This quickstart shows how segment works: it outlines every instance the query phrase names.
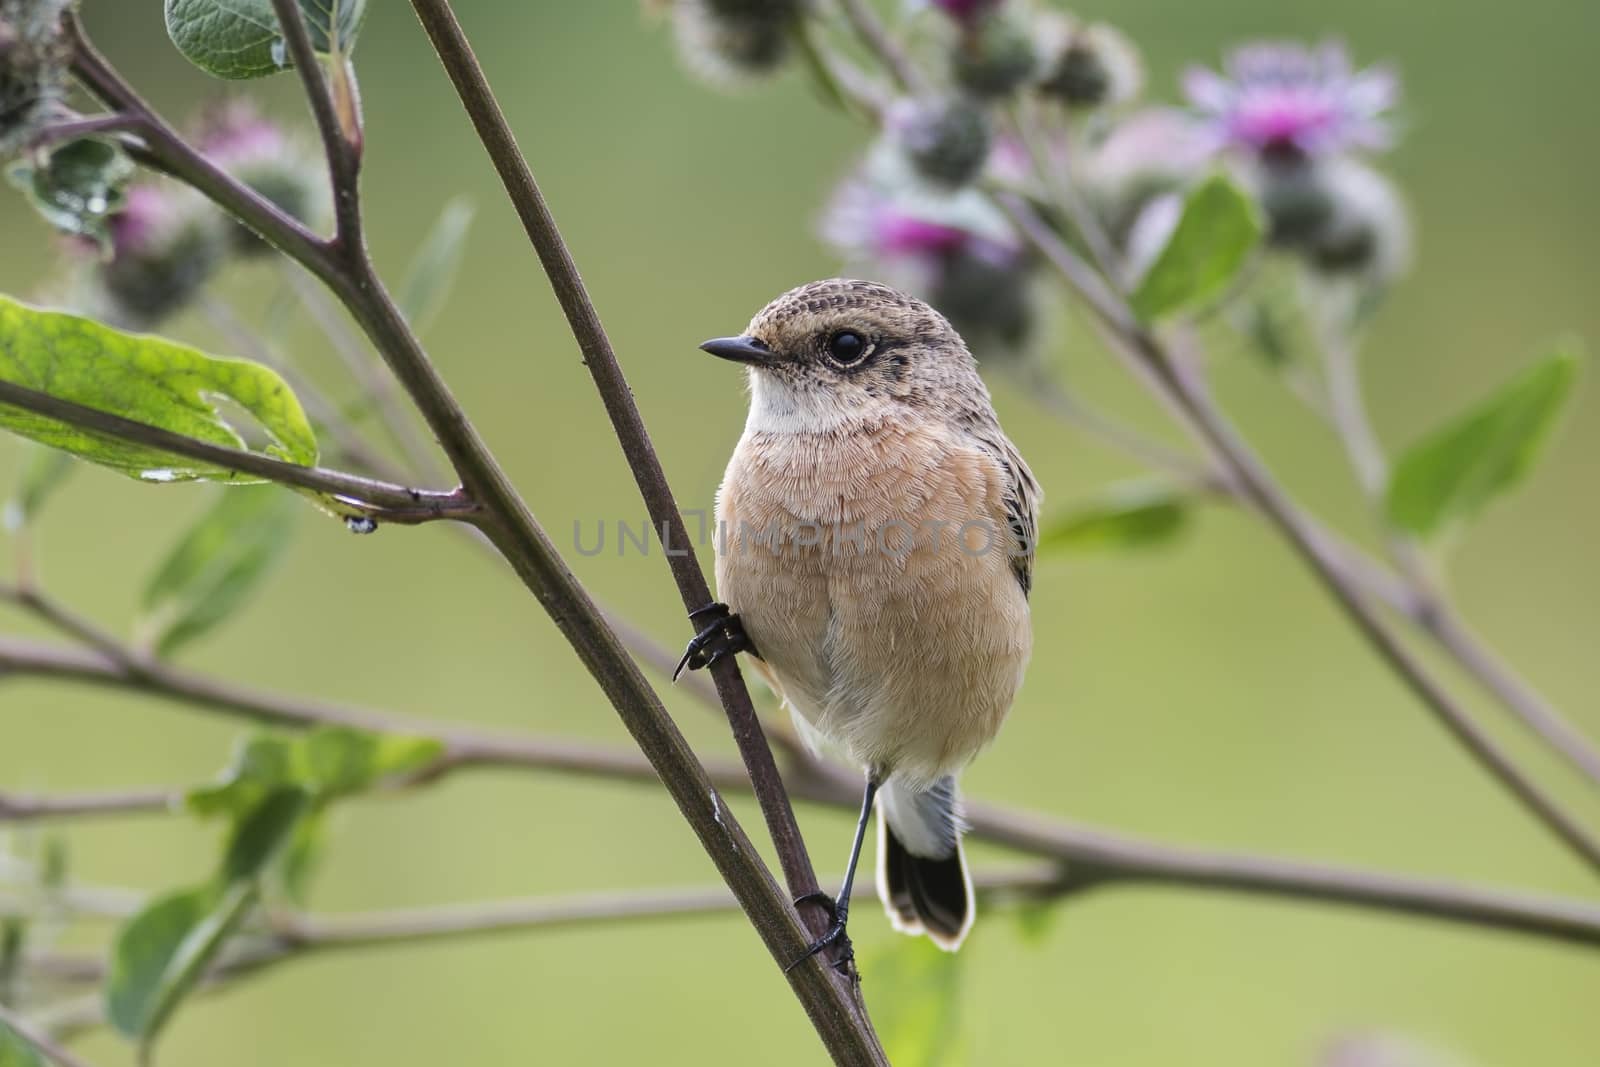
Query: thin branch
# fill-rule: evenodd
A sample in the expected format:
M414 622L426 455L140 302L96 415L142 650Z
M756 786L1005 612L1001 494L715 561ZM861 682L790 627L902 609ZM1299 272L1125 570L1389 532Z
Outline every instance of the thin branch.
M880 59L899 90L915 95L924 92L927 87L925 79L893 38L866 0L840 0L840 7L852 28L868 49Z
M382 362L367 351L327 296L324 290L291 265L286 265L285 276L309 314L327 338L333 350L362 391L364 397L375 409L385 429L411 468L421 476L428 477L437 473L438 461L435 453L417 431L411 411L403 402L395 386L395 381Z
M449 519L464 521L476 518L479 510L460 491L440 492L419 490L317 467L303 466L258 453L214 444L4 381L0 381L0 402L117 439L284 485L325 494L372 518L391 523L412 524Z
M340 120L339 109L321 62L317 56L298 0L272 0L288 54L301 80L322 140L332 183L336 224L336 243L345 251L356 252L361 248L363 226L359 195L359 177L362 145L349 139ZM330 33L335 32L336 15L330 14ZM334 62L343 63L343 57L335 56Z
M113 792L100 792L57 796L0 792L0 824L68 818L167 813L181 800L181 792L167 789L149 789Z
M735 818L660 701L521 498L435 368L378 275L363 244L333 248L207 162L167 128L81 36L75 20L71 23L78 47L73 66L80 79L112 107L148 115L149 158L218 203L317 276L345 303L416 405L459 476L469 497L484 508L478 524L547 612L613 706L722 875L737 896L775 962L784 968L802 955L812 937ZM855 991L820 958L786 971L787 978L830 1051L843 1063L883 1063ZM298 5L288 5L285 22L303 20Z
M687 612L705 607L713 598L695 555L692 543L613 348L547 204L461 28L447 0L414 0L414 7L486 149L536 251L581 350L662 543ZM737 744L750 774L792 898L817 892L816 876L775 762L734 657L724 657L711 671ZM830 919L820 907L812 909L813 934L821 935Z
M129 149L137 160L154 166L201 191L275 247L301 262L315 261L328 269L332 254L330 245L281 208L234 178L190 145L120 77L84 34L77 13L70 10L63 15L62 23L73 49L72 72L84 87L107 107L136 120L131 127L145 142L144 150Z
M1001 204L1109 330L1125 341L1136 370L1181 409L1185 421L1229 473L1246 498L1275 527L1321 582L1373 649L1417 697L1438 722L1497 780L1551 831L1596 871L1600 871L1600 841L1516 764L1495 738L1486 731L1393 632L1354 580L1345 560L1321 529L1282 488L1205 391L1177 368L1160 339L1137 322L1129 308L1020 200L1005 197Z
M1329 331L1322 344L1333 425L1346 450L1361 486L1390 536L1390 554L1410 582L1417 607L1413 619L1516 717L1591 781L1600 785L1600 748L1542 697L1508 665L1471 632L1435 584L1417 545L1386 521L1383 503L1389 480L1389 464L1368 415L1359 376L1358 357L1353 345Z
M1600 840L1561 807L1557 800L1527 775L1390 629L1370 601L1349 564L1350 554L1292 500L1235 430L1196 377L1183 371L1158 338L1141 324L1120 294L1056 235L1020 196L999 192L995 201L1054 267L1105 328L1122 344L1114 345L1133 371L1163 402L1174 408L1180 422L1206 446L1240 496L1263 514L1315 574L1370 645L1454 738L1538 819L1593 869L1600 871ZM882 35L862 32L863 41L891 71L906 60ZM1412 600L1417 611L1426 606Z
M1064 865L1080 885L1159 883L1339 904L1521 932L1587 944L1600 944L1600 907L1530 895L1282 859L1187 848L975 802L966 809L972 837ZM132 674L101 654L84 650L66 650L0 637L0 674L69 680L160 695L199 709L297 729L337 725L395 734L439 738L446 750L438 763L416 774L415 783L467 768L498 768L557 772L647 783L656 779L651 765L639 752L609 746L475 731L376 711L281 697L158 664L144 675ZM813 760L796 765L790 792L798 799L843 810L857 808L859 783L849 774ZM738 762L713 762L706 769L719 791L750 792L749 779ZM57 816L113 814L113 810L92 811L97 798L56 798Z
M0 1004L0 1028L8 1029L23 1041L32 1046L47 1059L59 1067L88 1067L87 1061L80 1059L58 1044L45 1033Z

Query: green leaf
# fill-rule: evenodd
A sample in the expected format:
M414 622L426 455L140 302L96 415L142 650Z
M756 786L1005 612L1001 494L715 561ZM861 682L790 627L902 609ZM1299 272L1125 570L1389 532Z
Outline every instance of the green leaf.
M1132 298L1132 308L1141 321L1150 323L1179 311L1203 305L1224 293L1261 239L1264 228L1258 210L1243 191L1222 175L1213 175L1188 193L1179 223L1169 241L1141 281Z
M889 949L875 957L862 971L870 979L869 1007L890 1062L907 1067L954 1067L967 1059L962 1027L962 955L943 951L924 938L897 938Z
M306 811L309 803L308 793L294 785L272 789L246 814L236 822L230 834L219 877L228 882L254 881L290 839L297 822Z
M312 879L320 866L327 841L327 809L319 804L309 809L296 824L294 831L274 869L277 881L290 901L301 908L306 904Z
M72 458L67 452L29 444L17 485L4 510L4 527L14 532L31 524L37 517L50 496L63 485L75 468Z
M247 601L280 558L291 537L299 509L295 496L274 486L225 487L214 505L187 533L152 576L143 594L141 628L158 655L165 656L227 619Z
M8 180L26 193L40 215L53 226L68 234L92 238L104 249L109 247L108 221L124 204L126 186L136 170L130 158L112 141L91 137L76 139L54 148L39 160L20 160L6 169Z
M435 761L443 752L443 745L436 739L379 734L342 727L320 728L303 739L308 785L322 796L336 796L364 791L385 777L417 770Z
M165 21L169 36L179 51L197 67L217 77L232 80L256 78L290 69L278 21L271 0L165 0ZM314 48L321 55L350 54L365 14L366 0L300 0Z
M0 1067L52 1067L49 1061L29 1042L4 1022L0 1020Z
M229 814L237 818L258 806L269 792L285 787L298 787L319 802L367 790L387 778L414 772L434 763L444 753L444 744L433 738L378 733L337 726L319 728L304 736L289 740L269 734L255 735L239 746L219 782L191 791L186 799L187 807L197 815Z
M184 997L204 975L205 970L255 903L255 883L243 881L229 884L215 883L162 896L148 905L123 927L112 947L110 971L105 990L107 1017L122 1034L148 1041L156 1036Z
M37 309L0 295L0 379L220 446L243 448L246 442L214 407L212 397L225 397L251 414L273 440L266 453L299 465L314 465L318 456L315 436L299 402L283 379L269 368L243 360L217 358L155 336L125 333L72 314ZM202 479L252 484L260 479L73 427L54 419L0 404L0 427L146 481L165 482Z
M1534 466L1576 382L1583 360L1576 350L1561 350L1519 375L1477 407L1415 444L1396 464L1387 495L1387 512L1396 526L1420 536L1431 536L1476 514L1494 498L1515 487Z
M1046 523L1039 537L1039 552L1110 549L1129 550L1157 547L1169 543L1186 528L1190 515L1190 500L1168 485L1147 482L1135 482L1111 487L1098 498L1079 505L1065 514Z
M421 332L433 320L441 309L458 274L463 260L466 237L475 212L466 197L456 197L449 201L415 255L400 290L398 304L415 331Z
M226 814L238 817L255 807L269 790L295 782L295 754L290 741L270 734L258 734L248 738L238 745L232 759L217 783L190 791L186 798L186 806L198 816Z

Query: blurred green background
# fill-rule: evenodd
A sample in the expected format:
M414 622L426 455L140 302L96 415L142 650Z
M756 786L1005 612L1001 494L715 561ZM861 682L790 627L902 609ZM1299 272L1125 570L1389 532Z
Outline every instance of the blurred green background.
M1036 662L1006 731L966 779L972 795L1161 838L1592 897L1593 880L1458 751L1356 637L1277 539L1250 519L1216 510L1170 552L1049 560L1035 576ZM457 5L581 265L684 506L707 508L744 416L738 376L694 351L703 337L736 331L773 294L837 269L811 236L818 207L864 137L795 78L729 97L706 91L679 72L670 35L630 3L518 4L464 0ZM1156 96L1173 96L1176 70L1250 37L1342 35L1359 61L1396 60L1406 77L1407 138L1388 164L1406 188L1419 228L1420 268L1385 310L1365 359L1375 418L1386 441L1398 445L1497 384L1562 332L1600 339L1599 102L1591 77L1600 6L1583 0L1441 3L1124 0L1081 5L1082 13L1113 19L1145 48ZM1589 1067L1600 1049L1600 962L1592 952L1501 934L1326 908L1172 890L1114 889L1066 904L1037 944L1008 915L987 915L964 951L962 1010L973 1064L1304 1065L1337 1032L1372 1028L1416 1033L1484 1067ZM162 1047L163 1067L473 1063L819 1063L821 1046L741 917L726 916L333 955L296 963L183 1009ZM573 523L642 518L639 499L542 275L405 3L374 4L358 57L369 124L366 190L379 263L397 277L448 195L466 192L480 208L456 297L428 336L434 357L559 544L571 546ZM388 529L361 539L305 511L294 556L251 611L183 659L240 680L436 718L628 743L615 715L523 588L443 529ZM658 787L477 772L402 798L353 804L340 820L313 904L326 911L714 881L711 866ZM1589 387L1533 485L1485 518L1451 553L1455 592L1473 623L1590 732L1599 736L1600 516L1592 457L1600 447L1600 393ZM61 791L201 782L221 768L241 727L156 702L15 679L0 686L0 788ZM125 627L148 569L209 497L204 488L153 488L86 470L48 513L40 557L48 587L109 625ZM1364 515L1334 442L1246 358L1218 366L1220 393L1300 496L1359 532ZM69 827L79 878L156 889L192 882L210 869L218 830L177 816ZM84 0L89 31L156 104L177 117L219 89L181 61L164 36L157 4ZM1117 455L1049 421L998 380L1000 414L1057 506L1132 471ZM593 591L674 645L686 631L663 561L608 552L571 562ZM14 196L0 197L0 291L33 294L52 268L55 241ZM1050 352L1082 390L1156 429L1163 420L1084 336L1063 330ZM1492 714L1498 732L1590 820L1600 819L1594 796ZM806 809L801 814L818 863L836 878L849 837L847 816ZM853 924L869 998L893 996L870 962L892 937L877 907L862 905ZM723 724L680 695L671 704L703 752L732 752ZM245 266L225 285L248 308L280 284L271 267ZM297 87L287 78L248 86L276 115L301 122ZM79 1046L104 1067L133 1062L130 1049L104 1033ZM167 331L212 347L218 338L196 317ZM11 476L21 450L0 442L0 476ZM305 362L332 366L308 329Z

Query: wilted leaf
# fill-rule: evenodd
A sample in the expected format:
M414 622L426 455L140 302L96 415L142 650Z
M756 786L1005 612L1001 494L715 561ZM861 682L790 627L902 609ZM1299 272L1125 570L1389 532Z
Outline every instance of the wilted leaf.
M281 31L271 0L164 0L167 32L179 51L197 67L217 77L232 80L255 78L289 69L290 63L284 49ZM314 47L319 54L350 53L365 13L365 0L300 0Z
M1171 541L1187 526L1191 501L1171 487L1154 483L1137 482L1112 487L1099 498L1078 505L1065 514L1046 523L1039 537L1039 552L1109 549L1129 550L1155 547Z
M113 946L105 993L108 1018L119 1031L130 1037L150 1040L158 1033L182 998L191 990L254 903L256 886L248 881L229 884L211 884L157 898L124 926Z
M301 405L282 378L265 366L242 360L217 358L155 336L125 333L72 314L41 310L0 296L0 379L57 397L221 446L243 449L245 442L216 410L210 397L224 396L252 414L275 443L266 452L289 462L313 466L318 455L315 437ZM0 427L143 480L163 482L203 479L249 484L261 479L72 427L54 419L0 404Z
M1195 308L1223 294L1261 239L1263 227L1258 211L1245 193L1224 176L1214 175L1188 193L1180 221L1164 249L1142 279L1132 298L1132 308L1142 321L1152 322L1180 310Z
M870 983L868 998L876 1028L891 1062L902 1067L956 1067L967 1059L962 1027L961 966L965 957L941 950L924 938L897 938L891 947L862 968L864 977Z
M1492 499L1516 486L1533 467L1575 383L1582 363L1578 352L1564 349L1522 373L1477 407L1414 445L1396 464L1387 495L1387 510L1393 523L1420 536L1430 536L1457 522L1471 518Z
M421 332L432 321L444 304L462 264L466 238L474 213L471 203L464 197L457 197L448 202L412 261L400 290L399 305L415 331Z
M123 205L126 186L136 169L121 148L109 141L93 137L76 139L54 148L38 163L25 159L12 164L7 170L8 179L26 193L41 217L66 234L87 237L106 247L109 241L107 222Z
M21 474L13 495L7 502L4 514L4 524L8 530L15 531L30 525L37 517L49 497L67 480L75 466L71 456L65 452L29 443Z
M158 655L165 656L222 622L243 605L279 560L290 539L299 510L295 496L274 486L223 488L214 506L191 528L158 569L146 587L142 605L142 626Z
M53 1067L36 1049L33 1045L4 1022L0 1020L0 1067Z

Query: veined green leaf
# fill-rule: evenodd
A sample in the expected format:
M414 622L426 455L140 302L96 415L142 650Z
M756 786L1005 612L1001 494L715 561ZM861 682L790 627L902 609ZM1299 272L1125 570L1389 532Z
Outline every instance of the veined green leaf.
M1040 553L1110 549L1130 550L1154 547L1168 543L1181 533L1188 524L1191 502L1174 488L1156 483L1134 482L1111 487L1099 497L1079 504L1066 513L1046 523L1040 534L1038 545Z
M158 655L165 656L227 619L247 601L283 554L292 534L299 508L295 496L274 486L222 488L216 504L192 527L152 576L143 594L141 626Z
M1263 236L1263 224L1257 209L1244 192L1223 175L1214 175L1187 193L1180 221L1165 247L1143 277L1131 299L1134 312L1147 324L1182 310L1192 309L1224 294Z
M1397 526L1420 536L1430 536L1475 515L1494 498L1517 486L1533 467L1576 383L1582 360L1577 351L1561 350L1517 376L1477 407L1433 433L1408 450L1395 467L1387 494L1387 512Z
M466 238L475 211L464 196L449 201L415 255L400 290L398 304L415 331L422 332L441 309L459 272L464 256Z
M165 20L168 34L179 51L197 67L217 77L232 80L261 77L289 69L290 62L284 51L281 30L271 0L165 0ZM350 54L365 14L366 0L299 0L315 50L320 54Z
M0 379L216 445L243 449L245 440L222 417L210 398L224 396L251 414L274 441L267 453L302 466L316 464L316 438L299 402L283 379L269 368L249 361L213 357L156 336L125 333L80 316L38 309L0 295ZM249 484L261 479L80 429L54 419L0 404L0 427L146 481L165 482L204 479Z
M240 816L258 804L268 791L296 781L295 754L290 740L269 734L257 734L247 738L237 745L231 761L217 782L190 791L185 800L189 810L202 817L220 814Z
M924 938L900 938L863 968L863 974L872 983L869 1002L876 1028L891 1062L917 1067L956 1067L967 1059L962 1027L962 963L966 957L943 951Z

